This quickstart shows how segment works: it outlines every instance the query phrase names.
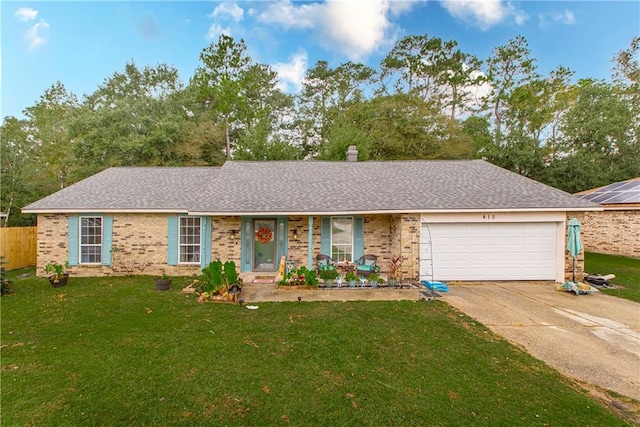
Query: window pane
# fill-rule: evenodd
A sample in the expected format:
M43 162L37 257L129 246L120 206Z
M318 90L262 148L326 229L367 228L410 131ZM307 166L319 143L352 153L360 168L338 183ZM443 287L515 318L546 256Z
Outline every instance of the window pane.
M179 238L179 263L200 263L200 236L201 218L184 217L180 217Z
M81 263L101 263L101 246L83 246L81 249Z
M353 217L332 217L331 247L332 251L331 256L334 260L339 262L348 260L349 261L353 260Z
M102 217L80 217L80 263L101 263L102 243Z

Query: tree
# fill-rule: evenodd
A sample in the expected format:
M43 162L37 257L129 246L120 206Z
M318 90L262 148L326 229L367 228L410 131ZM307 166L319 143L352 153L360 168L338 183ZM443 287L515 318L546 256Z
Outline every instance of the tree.
M34 149L32 153L32 165L40 172L42 181L46 182L45 187L52 190L63 188L74 167L72 148L72 143L69 133L71 123L76 114L79 105L76 96L72 93L68 92L62 83L58 81L46 90L37 102L33 106L26 108L25 113L28 123L27 128L34 145Z
M37 175L32 174L35 144L33 138L29 135L28 122L14 117L6 117L0 129L0 139L2 156L0 156L0 188L2 188L0 203L1 211L7 214L8 218L4 225L33 225L35 221L32 215L22 216L17 208L21 207L38 198L36 190Z
M443 115L437 107L415 95L399 94L390 96L379 96L369 101L353 104L337 118L335 124L329 130L327 147L320 159L343 160L349 145L357 145L360 160L434 159L447 158L470 158L473 154L471 137L462 133L458 123Z
M470 110L472 93L469 89L474 86L482 83L484 79L479 71L481 63L475 56L461 51L457 48L458 44L453 40L445 41L436 37L429 38L427 34L419 36L407 36L397 42L394 47L381 63L378 79L380 86L377 90L377 94L403 93L416 95L427 101L437 104L442 111L448 110L451 120L455 119L459 113Z
M550 165L544 181L570 192L576 192L631 178L640 174L640 155L628 131L634 122L634 118L626 103L618 95L614 87L602 81L588 79L579 81L576 87L577 93L575 102L563 116L561 125L562 139L558 146L562 154Z
M213 43L201 51L200 58L202 65L198 67L192 80L192 84L199 89L199 98L207 108L211 109L221 116L225 127L225 143L227 160L231 158L231 142L230 137L231 129L238 118L240 111L248 111L247 101L242 95L242 84L251 63L251 59L246 53L246 45L243 39L236 43L232 37L222 34L217 43Z
M83 178L98 171L111 166L146 165L159 165L176 164L182 160L177 153L185 125L193 115L193 105L185 105L186 98L183 94L183 87L176 69L163 64L140 69L133 62L127 63L123 72L116 72L101 85L98 90L86 98L72 127L71 134L75 141L74 152L82 167L76 178Z
M298 98L298 111L301 117L297 124L303 137L303 151L310 155L322 155L326 149L330 128L334 125L335 120L352 104L361 102L364 98L364 85L369 82L374 73L373 69L362 64L350 62L344 63L332 70L326 61L318 61L314 67L308 70L303 84L303 88Z
M635 152L640 151L640 36L633 38L630 47L619 52L614 58L614 71L613 80L617 91L622 100L626 103L631 114L634 119L628 130L629 136L629 143Z
M535 59L531 58L528 43L522 35L508 41L506 46L500 46L493 50L491 55L485 62L487 66L486 78L492 89L488 96L484 97L485 109L492 111L494 135L495 142L499 147L502 143L504 116L508 108L508 101L516 87L527 84L538 77L536 72Z
M397 42L389 53L381 62L379 76L379 87L376 95L407 94L414 94L426 100L432 96L433 82L433 73L428 72L434 61L426 55L433 42L426 34L418 36L414 35L406 36Z

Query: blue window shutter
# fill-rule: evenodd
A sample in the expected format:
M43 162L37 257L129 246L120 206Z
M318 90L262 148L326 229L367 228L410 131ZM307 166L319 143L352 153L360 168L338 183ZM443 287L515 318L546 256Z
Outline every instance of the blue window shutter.
M113 216L102 216L102 264L105 265L110 266L112 262L112 249L113 235L112 237L113 229Z
M326 255L331 256L331 249L330 245L331 237L331 217L323 217L321 224L321 253Z
M78 236L79 230L79 221L78 216L68 216L68 242L67 246L68 254L68 262L70 266L74 266L78 265L79 253L79 240Z
M240 235L241 241L241 272L247 272L252 271L252 266L251 257L253 256L252 243L253 236L251 232L252 217L242 217L242 226Z
M201 269L205 268L211 262L212 252L212 230L211 217L202 217L201 220Z
M178 265L178 216L168 216L167 234L167 239L168 265Z
M354 260L358 259L364 255L364 217L354 217Z

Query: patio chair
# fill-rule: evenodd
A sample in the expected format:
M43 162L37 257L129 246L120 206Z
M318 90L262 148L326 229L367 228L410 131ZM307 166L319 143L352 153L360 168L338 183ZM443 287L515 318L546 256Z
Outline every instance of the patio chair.
M330 256L322 254L318 254L316 257L317 271L319 275L320 271L327 268L332 270L335 269L334 262Z
M377 256L370 254L366 254L355 261L356 265L356 275L359 277L363 276L367 277L373 272L378 272L378 267L376 266Z

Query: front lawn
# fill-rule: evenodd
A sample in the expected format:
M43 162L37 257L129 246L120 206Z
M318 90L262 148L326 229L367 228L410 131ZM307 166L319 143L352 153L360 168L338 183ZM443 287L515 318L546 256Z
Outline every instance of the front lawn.
M603 293L627 299L636 302L640 302L640 259L629 258L625 257L585 252L585 271L591 274L615 274L616 278L610 282L616 285L618 289L601 289Z
M492 334L488 329L440 301L432 302L262 303L256 311L230 304L196 303L194 295L181 294L178 285L169 291L155 291L151 277L82 279L71 276L67 287L55 289L45 280L31 277L14 281L14 293L1 298L2 425L299 425L525 425L628 425L551 368Z

